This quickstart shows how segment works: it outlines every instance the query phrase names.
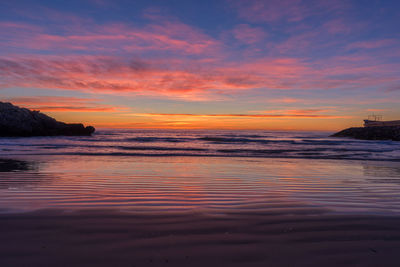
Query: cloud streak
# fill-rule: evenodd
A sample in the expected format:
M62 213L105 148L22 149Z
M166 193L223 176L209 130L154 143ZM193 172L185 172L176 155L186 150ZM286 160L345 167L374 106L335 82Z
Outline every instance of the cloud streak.
M252 44L257 43L263 40L268 35L259 27L251 27L250 25L246 24L241 24L236 26L233 30L233 34L235 38L241 42L248 44Z
M112 112L125 111L128 110L124 107L116 107L111 105L103 104L99 103L99 101L95 99L80 98L74 97L65 97L43 96L38 97L20 97L6 98L5 100L13 103L13 104L35 110L39 110L44 112L48 111L57 112Z
M205 118L209 117L220 118L228 117L235 118L343 118L343 116L326 115L316 114L295 114L291 113L285 114L196 114L184 113L180 114L168 113L138 113L128 114L131 116L157 117L200 117Z
M170 51L179 54L183 54L194 55L208 53L214 53L219 50L220 42L196 29L178 21L167 21L166 20L153 22L141 28L119 23L111 23L103 25L96 25L94 22L86 24L84 28L80 25L72 25L56 33L44 27L34 26L25 23L5 22L0 22L0 30L2 43L0 46L3 51L21 49L34 52L43 51L50 51L60 53L65 53L65 50L69 51L80 52L84 51L90 54L97 53L143 52L156 51Z
M282 22L297 23L302 21L311 16L321 15L340 11L346 8L347 6L344 1L332 0L334 1L286 0L270 0L266 1L262 0L249 0L245 1L237 0L229 0L228 2L237 12L240 18L253 22L262 22L275 23Z

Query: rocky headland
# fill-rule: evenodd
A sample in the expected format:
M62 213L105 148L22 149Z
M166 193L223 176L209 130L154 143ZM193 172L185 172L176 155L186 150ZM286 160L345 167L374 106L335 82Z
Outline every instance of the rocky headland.
M346 137L365 140L387 140L400 141L400 126L376 126L372 127L354 127L343 130L332 135L332 137Z
M13 104L9 103L0 102L0 136L6 137L17 137L40 136L57 136L61 135L68 136L88 136L95 132L95 128L91 126L86 127L82 124L69 124L62 122L60 122L38 111L32 111L28 109L15 106Z

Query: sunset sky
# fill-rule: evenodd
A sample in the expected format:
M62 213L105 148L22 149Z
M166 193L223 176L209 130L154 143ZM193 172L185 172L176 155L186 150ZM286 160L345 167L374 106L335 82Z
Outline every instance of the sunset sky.
M21 106L39 110L65 122L82 122L99 127L241 129L339 130L345 127L361 125L364 118L371 113L383 115L386 120L400 119L400 1L278 0L214 0L210 1L166 0L109 1L105 0L33 1L0 1L0 99Z

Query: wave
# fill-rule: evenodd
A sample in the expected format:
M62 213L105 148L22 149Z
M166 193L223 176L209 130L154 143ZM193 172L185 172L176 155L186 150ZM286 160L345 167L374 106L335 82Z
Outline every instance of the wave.
M236 157L251 158L285 158L290 159L294 158L313 159L348 160L360 160L385 161L400 162L400 158L396 157L372 157L370 153L365 153L339 154L332 155L316 152L310 152L286 153L278 150L276 151L270 151L267 153L226 153L186 153L182 152L168 153L140 153L118 152L64 152L60 153L50 152L37 152L33 151L30 153L17 153L9 154L9 156L25 156L29 155L34 156L34 155L41 156L106 156L129 157L220 157L222 158L227 157L238 158Z
M184 147L179 148L175 147L153 147L155 146L150 147L142 146L143 147L137 146L119 146L118 147L114 147L112 148L116 148L124 150L137 150L164 151L209 151L209 149L196 148Z
M125 141L144 142L170 142L174 143L179 142L186 142L190 140L190 139L185 138L167 137L133 137L135 138L131 138L125 139Z
M273 140L261 139L263 140L258 139L242 138L238 138L219 137L206 136L204 137L197 138L197 140L202 141L210 142L215 144L222 143L226 143L230 144L235 143L253 143L266 144L279 142L280 143L290 143L294 145L295 141L289 140Z
M238 137L234 138L230 138L218 136L206 136L204 137L197 138L197 140L215 143L248 143L271 144L275 144L279 143L284 144L307 145L307 144L316 145L323 145L330 146L334 145L355 144L367 144L371 141L349 140L333 140L325 139L321 140L303 139L294 140L286 139L255 139Z
M340 147L340 148L328 146L306 148L305 146L293 146L292 148L280 149L247 149L239 148L217 149L193 147L189 147L151 146L132 146L110 145L99 145L77 144L8 144L5 146L13 146L32 147L42 149L56 149L75 148L84 149L88 148L103 149L137 150L172 151L214 151L222 153L254 153L261 154L259 153L269 154L299 152L371 152L375 153L390 152L396 151L396 149L390 148L384 148L353 147Z
M392 141L369 141L339 138L331 138L320 133L312 133L268 132L262 133L244 132L198 131L194 132L186 131L127 131L118 131L100 132L91 137L44 137L22 138L0 138L0 155L56 155L125 156L198 156L205 157L210 156L227 157L304 158L337 159L391 160L400 161L400 144Z

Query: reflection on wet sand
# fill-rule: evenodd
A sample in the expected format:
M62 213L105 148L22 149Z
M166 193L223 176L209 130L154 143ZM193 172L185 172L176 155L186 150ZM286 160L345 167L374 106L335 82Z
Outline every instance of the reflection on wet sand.
M33 161L29 161L10 159L1 159L0 157L0 172L6 172L25 171L33 170L37 169L37 162Z
M0 175L0 266L54 266L61 262L68 266L297 266L396 266L400 248L400 185L391 181L399 178L398 167L390 163L287 159L244 159L180 157L169 158L155 157L75 157L62 156L49 158L36 157L14 160L5 160L3 170Z
M363 168L364 174L367 180L372 183L385 184L400 184L400 164L397 162L369 162L363 164Z
M81 157L55 156L51 158L33 157L19 160L24 163L13 164L19 166L37 166L18 171L0 172L0 209L11 209L16 212L43 209L91 209L105 208L133 212L168 212L197 210L212 213L225 213L231 210L269 212L276 208L289 211L316 208L337 213L362 213L391 214L400 212L400 185L392 182L398 179L396 165L372 165L368 162L356 161L352 162L342 161L295 159L256 159L177 157L168 158L158 157ZM40 166L31 162L40 162Z
M8 191L12 197L13 192L14 193L19 196L19 192L28 192L35 189L44 187L52 181L55 175L51 174L43 173L39 171L39 163L36 161L29 161L10 159L0 159L0 190L3 190L3 194L2 198L6 198ZM5 206L2 208L13 208Z

